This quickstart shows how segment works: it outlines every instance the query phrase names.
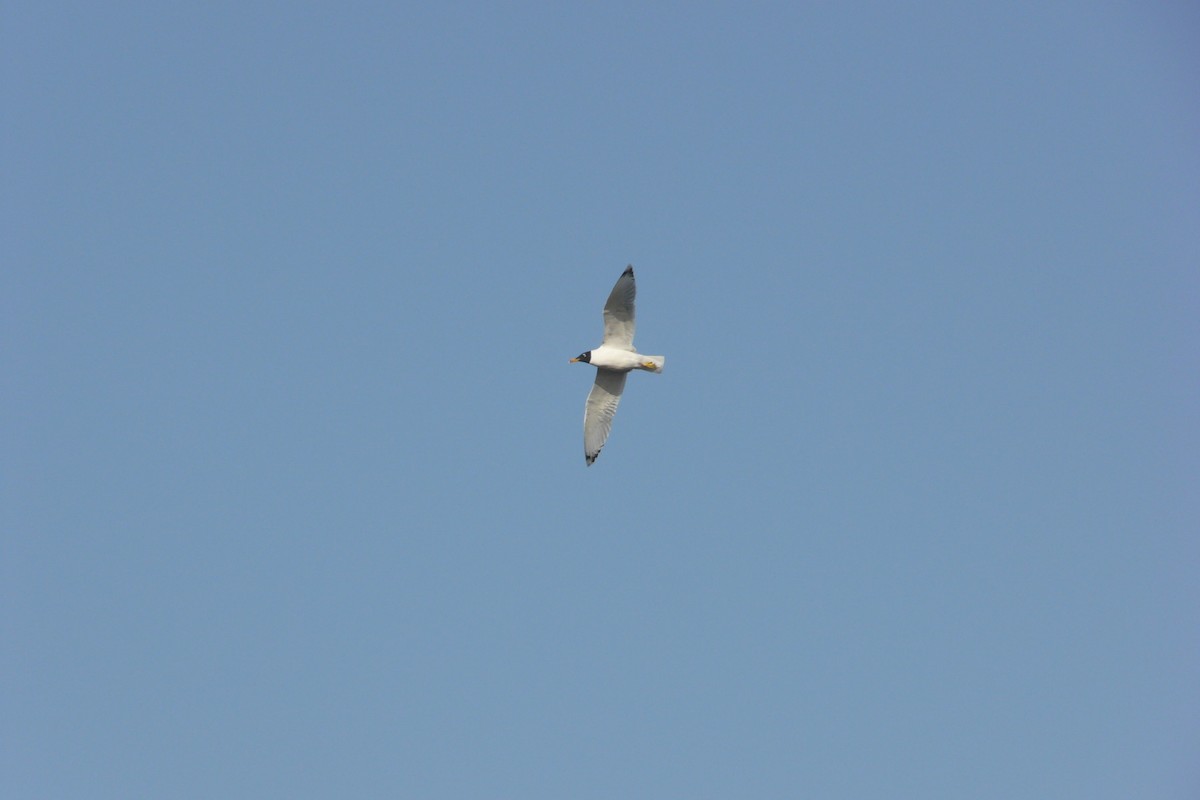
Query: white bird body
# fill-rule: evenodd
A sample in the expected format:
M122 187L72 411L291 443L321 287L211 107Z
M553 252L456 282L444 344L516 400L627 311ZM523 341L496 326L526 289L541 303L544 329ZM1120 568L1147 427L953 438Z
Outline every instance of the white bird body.
M634 369L662 373L666 357L642 355L634 349L633 340L635 329L635 301L636 289L632 266L628 266L617 281L604 307L605 334L602 344L570 361L589 363L598 368L595 382L585 405L584 428L585 462L590 466L595 460L609 435L614 415L621 398L628 373Z
M598 368L607 369L622 372L628 372L634 369L639 369L660 373L666 360L661 356L646 356L631 350L602 345L590 351L591 355L589 363Z

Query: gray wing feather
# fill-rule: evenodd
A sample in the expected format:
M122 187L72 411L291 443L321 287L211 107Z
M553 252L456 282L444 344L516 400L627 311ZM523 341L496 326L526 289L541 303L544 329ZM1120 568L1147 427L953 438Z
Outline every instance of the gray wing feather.
M594 385L588 397L585 409L584 430L585 460L589 466L594 462L610 433L614 416L621 397L628 373L598 368Z
M612 289L604 308L604 332L603 345L632 351L635 328L635 304L636 288L632 265L625 270Z

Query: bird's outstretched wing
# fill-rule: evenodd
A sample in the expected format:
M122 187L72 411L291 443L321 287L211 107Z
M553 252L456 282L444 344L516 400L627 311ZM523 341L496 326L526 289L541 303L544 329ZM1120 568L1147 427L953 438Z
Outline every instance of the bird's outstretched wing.
M594 462L609 436L613 419L623 391L628 373L598 368L593 388L589 394L585 408L584 429L585 460L589 466Z
M632 266L628 266L614 286L606 302L604 309L604 330L603 345L632 351L635 328L635 305L636 287Z

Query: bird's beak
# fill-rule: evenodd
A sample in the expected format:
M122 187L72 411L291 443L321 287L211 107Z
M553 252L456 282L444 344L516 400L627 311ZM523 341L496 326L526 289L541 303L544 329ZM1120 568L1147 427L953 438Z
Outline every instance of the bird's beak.
M577 358L571 358L570 360L569 358L569 363L575 363L579 361L579 359Z

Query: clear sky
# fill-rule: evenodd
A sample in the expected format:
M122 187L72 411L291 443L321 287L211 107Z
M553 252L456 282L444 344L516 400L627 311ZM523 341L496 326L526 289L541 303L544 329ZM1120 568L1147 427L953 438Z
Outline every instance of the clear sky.
M0 780L10 798L1080 798L1194 798L1200 790L1200 81L1200 14L1193 3L14 3L3 10L2 437ZM580 419L594 371L567 359L599 343L603 299L629 262L639 279L639 349L668 357L664 374L633 374L605 452L585 468Z

